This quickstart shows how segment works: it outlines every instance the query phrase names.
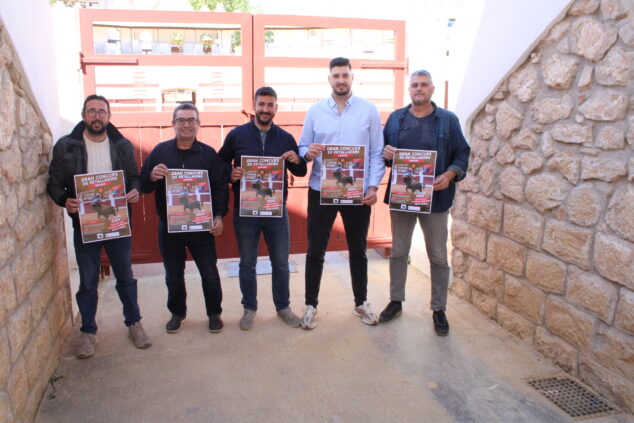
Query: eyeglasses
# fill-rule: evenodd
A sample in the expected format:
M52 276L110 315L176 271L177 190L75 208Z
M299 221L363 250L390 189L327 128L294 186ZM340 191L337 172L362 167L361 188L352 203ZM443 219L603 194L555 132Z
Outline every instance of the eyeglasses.
M198 121L198 119L196 118L187 118L189 119L182 118L178 118L173 121L178 125L181 126L185 125L185 123L189 124L191 126L195 125Z
M85 111L86 115L87 115L91 117L95 117L97 114L100 118L104 118L108 116L109 114L110 113L106 110L101 109L99 110L93 109L89 109Z

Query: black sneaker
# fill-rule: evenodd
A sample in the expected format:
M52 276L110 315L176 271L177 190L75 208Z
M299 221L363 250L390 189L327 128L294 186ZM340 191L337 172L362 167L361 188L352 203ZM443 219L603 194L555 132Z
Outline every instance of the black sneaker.
M399 316L402 312L402 303L399 301L391 301L380 314L379 319L379 323L387 323Z
M185 319L185 317L181 317L175 314L172 314L172 316L165 326L167 333L174 333L178 332L181 328L181 324Z
M449 331L449 326L444 310L433 311L433 319L434 327L435 331L438 336L446 336Z
M213 315L209 316L209 331L213 333L218 333L222 331L223 327L223 323L220 317L220 315Z

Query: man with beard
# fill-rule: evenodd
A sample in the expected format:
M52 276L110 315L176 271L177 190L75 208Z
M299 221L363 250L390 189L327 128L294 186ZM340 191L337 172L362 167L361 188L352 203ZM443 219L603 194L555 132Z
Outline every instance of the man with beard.
M240 188L240 181L244 176L245 171L240 165L242 156L268 156L281 157L285 162L285 166L294 176L304 176L307 172L306 162L299 157L297 144L293 136L272 122L277 110L277 93L270 87L262 87L257 90L254 97L255 120L235 128L229 132L219 153L220 157L227 165L234 192L234 228L240 253L239 276L244 312L240 322L241 329L248 330L252 328L257 309L257 289L256 268L259 238L262 232L268 248L272 269L272 293L277 314L284 322L293 327L300 326L300 319L290 310L289 277L289 266L288 262L290 243L290 236L288 215L285 205L288 193L286 172L284 172L284 204L282 218L254 217L243 217L239 216Z
M402 303L405 299L405 284L407 276L408 257L414 228L417 220L424 233L425 245L430 264L432 289L430 307L433 312L433 322L436 335L443 336L448 335L449 325L445 314L450 270L447 259L448 211L452 204L455 193L455 183L466 177L470 148L463 135L458 119L453 113L438 107L431 100L435 89L429 72L421 70L412 73L409 85L409 93L412 100L411 104L392 113L389 117L384 129L385 148L383 155L391 167L395 149L433 150L437 152L436 159L436 175L433 185L432 209L430 214L391 211L392 249L389 260L390 276L390 293L391 301L380 315L380 322L387 323L402 313ZM389 188L384 201L389 204Z
M316 326L315 319L317 312L318 297L325 253L336 216L340 213L343 221L349 253L350 271L355 304L353 311L365 324L376 325L378 320L367 300L367 236L370 222L371 206L377 202L376 192L385 171L385 164L382 156L383 142L380 116L375 105L354 95L351 90L353 79L352 68L349 59L339 57L331 60L328 80L332 88L332 95L310 107L306 115L299 148L301 157L313 162L308 197L308 247L305 272L305 301L306 307L302 320L303 329L312 329ZM365 145L365 160L364 197L361 205L320 205L321 154L325 149L325 144L346 145Z
M163 259L168 296L167 306L172 316L165 326L167 333L174 333L179 331L187 314L187 294L184 275L187 249L191 253L200 274L208 321L208 330L213 333L220 333L223 328L221 313L222 292L218 270L215 237L220 235L223 229L223 218L227 212L228 191L225 168L214 149L196 139L200 124L198 109L194 104L183 103L174 108L172 122L176 137L155 146L143 163L141 174L141 188L144 193L154 192L155 206L160 219L158 229L159 248ZM213 223L209 232L193 232L169 233L167 223L166 191L165 178L168 174L168 169L192 169L207 170L209 179L212 201Z
M126 198L131 216L130 204L139 201L139 177L132 144L109 122L110 108L107 99L98 95L90 95L85 99L82 111L82 120L70 134L59 139L54 147L52 161L50 165L47 191L56 204L65 208L72 219L74 231L74 248L79 271L80 283L76 299L82 319L79 341L74 352L78 358L88 358L95 353L97 327L95 319L98 299L97 287L99 277L101 249L105 248L116 279L116 289L123 306L124 323L128 328L128 336L137 348L147 348L152 345L141 324L141 318L137 298L137 282L133 275L131 265L131 237L126 237L84 244L82 239L78 213L79 202L75 197L74 175L119 170L123 170L126 189Z

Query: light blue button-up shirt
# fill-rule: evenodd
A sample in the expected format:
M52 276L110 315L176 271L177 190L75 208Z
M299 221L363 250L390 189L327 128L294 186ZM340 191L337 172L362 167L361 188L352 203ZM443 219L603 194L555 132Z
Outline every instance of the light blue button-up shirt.
M331 96L311 106L306 115L299 145L300 156L304 157L311 143L317 143L327 145L365 145L365 174L363 190L367 191L368 186L378 187L385 172L385 164L382 153L384 145L380 116L376 107L373 103L353 95L347 101L343 113L339 113L336 102ZM312 160L312 167L309 184L312 189L320 191L321 163L321 155Z

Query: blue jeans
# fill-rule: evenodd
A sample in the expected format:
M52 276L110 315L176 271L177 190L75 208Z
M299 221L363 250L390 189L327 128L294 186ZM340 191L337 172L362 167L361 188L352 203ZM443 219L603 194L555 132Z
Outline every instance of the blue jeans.
M74 227L74 244L76 259L79 268L80 284L76 299L82 319L82 325L79 331L94 334L98 331L95 319L98 300L98 285L100 266L100 257L102 246L106 250L116 281L116 290L123 306L124 323L127 327L141 320L139 308L137 301L137 281L133 276L131 265L131 238L128 237L83 244L80 229Z
M240 253L239 276L240 288L243 296L241 302L245 309L257 310L257 288L256 267L260 234L262 232L269 251L269 256L272 267L272 288L273 300L277 311L284 309L289 307L289 266L288 262L290 242L290 233L287 211L285 207L282 218L242 217L234 214L234 227Z
M158 229L159 245L166 275L165 279L168 291L167 307L171 313L181 317L186 317L187 313L186 299L187 295L184 274L186 258L186 248L191 253L201 277L203 293L208 316L221 314L222 291L217 266L217 259L214 236L207 232L168 233L165 220L160 220Z

